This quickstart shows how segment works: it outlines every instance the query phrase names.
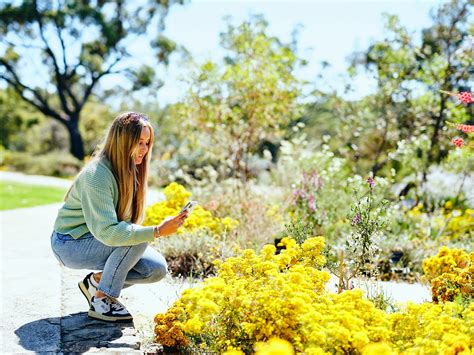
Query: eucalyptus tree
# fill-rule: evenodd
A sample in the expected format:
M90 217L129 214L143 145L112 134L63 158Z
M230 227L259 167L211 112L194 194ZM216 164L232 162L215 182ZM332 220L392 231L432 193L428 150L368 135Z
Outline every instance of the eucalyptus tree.
M0 79L17 92L21 99L45 115L63 124L69 133L70 141L70 152L79 159L84 159L83 141L79 127L79 122L83 108L104 78L119 74L131 83L132 90L159 86L155 70L159 63L167 64L170 54L176 47L175 43L163 35L165 18L171 6L182 1L178 0L158 0L138 1L128 0L23 0L3 3L0 8ZM154 54L155 62L146 64L137 55L136 50L140 46L145 46Z
M260 16L253 16L237 26L229 23L226 31L221 34L221 44L226 53L222 63L209 61L195 67L188 77L189 89L183 101L174 106L174 117L182 119L194 132L193 137L196 148L205 146L205 153L211 160L221 162L220 167L226 166L227 174L239 178L245 182L250 175L249 168L249 156L256 152L263 141L275 141L281 138L289 124L301 115L301 106L297 99L301 92L301 82L295 75L296 68L303 63L296 56L291 44L287 44L268 34L268 23ZM201 135L196 134L196 126Z

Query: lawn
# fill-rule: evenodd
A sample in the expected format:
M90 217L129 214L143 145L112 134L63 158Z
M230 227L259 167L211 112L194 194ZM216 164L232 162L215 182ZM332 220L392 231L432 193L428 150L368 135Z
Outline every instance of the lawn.
M61 202L67 189L56 187L23 184L9 181L0 181L0 210L7 210L42 205L59 202Z

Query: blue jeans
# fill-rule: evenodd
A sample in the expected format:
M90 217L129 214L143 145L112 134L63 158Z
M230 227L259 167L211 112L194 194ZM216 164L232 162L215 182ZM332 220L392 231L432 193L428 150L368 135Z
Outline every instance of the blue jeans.
M54 254L58 260L63 266L74 269L89 269L102 271L102 275L100 280L98 289L107 295L113 297L119 297L121 290L134 284L154 283L164 278L167 272L167 263L162 255L146 243L139 244L134 246L114 247L106 246L95 238L91 233L87 233L79 238L75 239L68 235L58 233L53 231L51 238L51 246Z

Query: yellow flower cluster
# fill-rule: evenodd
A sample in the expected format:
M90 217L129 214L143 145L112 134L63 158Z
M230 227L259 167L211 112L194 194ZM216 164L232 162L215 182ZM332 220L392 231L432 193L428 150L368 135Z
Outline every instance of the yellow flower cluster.
M435 230L442 231L442 238L447 238L447 240L470 239L474 236L474 209L467 209L463 210L459 209L453 209L453 201L447 201L443 207L435 211L432 217L423 211L423 205L420 203L407 212L407 215L412 218L414 224L418 225L421 234L425 234L427 229L434 227Z
M445 233L449 235L451 239L456 239L465 234L474 231L474 209L467 209L463 211L457 210L447 212L445 216L449 221L446 227Z
M464 309L460 304L449 302L442 305L429 303L419 304L408 303L402 311L386 315L388 322L387 333L391 336L383 341L366 343L367 345L360 347L362 355L423 354L470 354L474 346L474 303ZM257 349L267 350L264 354L294 354L292 345L284 340L272 338L268 343L258 343ZM334 348L328 347L314 347L305 349L305 354L354 353L343 348L338 348L336 344ZM234 349L229 354L244 354Z
M309 354L315 354L325 349L337 349L342 352L356 350L361 351L368 343L387 340L389 336L387 330L389 325L384 313L363 297L362 291L358 290L346 292L342 294L328 294L323 291L330 275L320 270L325 261L321 253L325 241L322 237L308 238L300 247L293 239L284 238L282 242L286 248L279 254L275 256L275 247L271 245L265 246L258 255L253 250L245 250L240 257L233 257L218 265L218 276L206 280L201 287L187 290L174 305L182 311L177 321L188 336L208 342L209 350L221 352L225 350L232 351L242 350L247 352L252 350L255 343L265 341L273 337L290 340L297 350L303 350ZM157 339L166 335L162 328L158 328Z
M390 337L382 341L370 342L358 351L350 351L346 349L334 347L305 348L304 354L329 354L360 353L364 355L420 354L471 354L474 347L474 303L464 308L458 303L449 302L441 305L430 303L417 304L409 303L399 312L384 315L388 322L387 333ZM280 339L272 339L266 344L260 344L260 348L274 350L274 352L267 352L267 354L293 354L293 349L290 344ZM230 354L244 354L234 351ZM338 324L333 324L334 328Z
M392 347L402 353L417 354L470 354L474 347L474 304L472 303L464 309L459 303L448 302L444 304L436 304L430 303L416 304L408 303L402 311L389 315L392 325Z
M470 299L474 298L474 252L467 254L463 249L453 249L443 246L439 250L437 255L428 258L423 261L422 267L425 274L424 278L431 283L433 303L443 302L452 301L459 295Z
M188 338L184 334L182 324L178 320L178 315L180 314L180 310L177 306L173 306L164 314L157 314L154 319L155 323L155 329L156 341L165 346L173 346L180 345L185 346L189 344Z
M191 339L194 345L206 350L230 355L255 352L259 354L289 354L300 353L311 354L356 353L367 354L420 353L469 354L474 346L474 303L464 306L460 303L447 302L442 304L427 303L419 305L409 303L401 312L388 314L379 309L358 290L346 291L340 294L331 294L324 291L329 275L321 269L325 261L321 253L325 243L322 237L308 238L301 246L290 238L284 238L282 244L287 248L275 256L275 246L267 245L258 254L251 250L244 250L240 256L230 258L223 262L217 262L218 276L206 279L201 286L184 291L182 296L167 313L155 317L155 333L157 341L167 345L187 345ZM445 251L443 255L447 253L462 264L465 259L462 253ZM432 270L445 270L444 266L431 262Z
M271 206L270 206L266 212L266 217L274 220L278 222L282 222L283 218L283 217L280 211L281 209L280 205L276 204L275 204Z
M183 186L177 183L173 182L164 189L164 194L167 199L154 204L146 209L146 216L144 221L144 225L156 225L161 223L166 217L178 214L181 209L188 201L191 195ZM213 217L211 213L199 205L197 205L187 219L183 226L176 233L181 234L187 232L195 231L199 229L206 229L215 234L219 234L223 232L233 230L239 225L238 221L229 217L221 218Z

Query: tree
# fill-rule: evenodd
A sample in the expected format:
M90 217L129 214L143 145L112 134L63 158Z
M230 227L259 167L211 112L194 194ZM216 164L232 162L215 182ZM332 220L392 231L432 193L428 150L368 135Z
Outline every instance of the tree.
M433 24L422 31L421 38L416 38L404 27L396 16L386 15L386 34L384 38L373 43L367 50L355 54L352 65L349 69L352 75L362 71L374 78L377 84L376 92L357 101L348 101L341 97L329 95L324 103L336 113L341 124L332 124L336 138L332 141L339 146L340 150L358 162L358 169L365 171L370 170L376 174L383 174L382 168L406 169L406 173L420 172L422 180L426 179L427 170L431 164L440 162L447 154L450 148L449 137L443 134L445 121L465 122L470 119L470 108L460 105L438 90L457 91L464 89L472 79L472 72L468 72L473 64L474 52L469 36L474 31L468 20L472 5L467 1L458 0L443 4L433 15ZM409 171L396 156L409 145L413 149L411 163L415 163Z
M180 118L196 132L195 126L201 134L200 141L196 139L195 146L205 146L205 153L214 160L226 164L229 174L244 181L249 177L248 157L256 152L261 142L265 140L271 141L280 138L289 123L300 116L300 104L296 101L301 91L301 83L295 76L294 71L300 62L293 52L291 46L283 43L278 39L267 34L268 23L260 16L255 16L238 26L229 24L226 32L221 35L221 44L228 51L222 65L209 61L200 66L190 77L190 88L186 99L174 107L175 117Z
M0 5L0 54L0 78L18 93L23 100L47 116L56 120L65 126L69 132L71 153L81 161L84 157L83 142L79 128L79 122L83 108L104 78L115 74L123 75L132 82L133 90L149 87L156 85L155 71L150 65L134 66L131 60L134 56L131 44L135 43L139 40L149 45L155 54L158 62L167 64L169 56L177 45L162 35L164 28L164 19L171 5L182 0L154 0L146 2L115 0L72 0L68 1L24 0ZM39 64L40 75L32 76L31 69ZM150 40L153 32L157 32L154 39Z

